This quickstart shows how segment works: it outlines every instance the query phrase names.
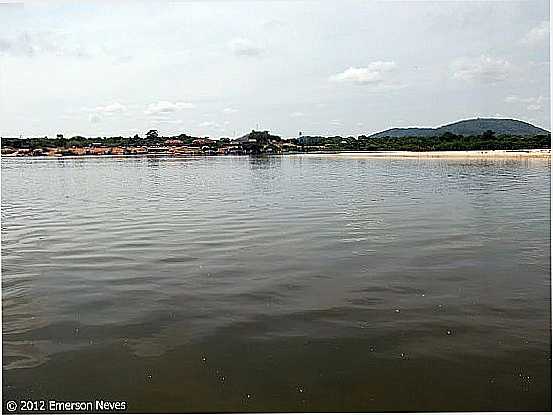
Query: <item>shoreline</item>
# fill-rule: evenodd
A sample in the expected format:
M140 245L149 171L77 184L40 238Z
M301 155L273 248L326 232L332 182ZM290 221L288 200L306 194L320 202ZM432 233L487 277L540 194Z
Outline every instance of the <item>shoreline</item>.
M528 150L471 150L449 151L344 151L328 152L324 151L316 152L289 152L285 153L253 155L254 157L280 157L284 156L322 158L362 159L381 158L418 158L422 159L437 158L456 159L487 158L491 159L496 158L504 159L513 158L551 159L551 149L530 149ZM47 156L49 155L34 156L19 156L4 154L0 158L19 159L76 159L99 158L126 158L149 157L188 158L202 158L207 157L211 158L226 157L251 157L252 155L231 155L216 154L212 155L202 154L180 154L161 152L154 153L132 154L65 155Z
M528 158L551 159L551 149L532 149L530 150L480 150L458 151L429 151L425 152L407 151L384 151L364 152L354 151L350 152L318 153L297 153L293 156L302 156L328 158L358 159L381 158L436 158L459 159L484 158Z

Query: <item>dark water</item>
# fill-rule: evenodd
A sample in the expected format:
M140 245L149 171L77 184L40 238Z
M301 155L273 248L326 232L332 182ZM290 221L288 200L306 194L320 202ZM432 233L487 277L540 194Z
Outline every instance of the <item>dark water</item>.
M163 158L2 159L3 399L127 400L130 411L154 412L257 411L551 410L550 256L550 160L336 160L300 157L167 159Z

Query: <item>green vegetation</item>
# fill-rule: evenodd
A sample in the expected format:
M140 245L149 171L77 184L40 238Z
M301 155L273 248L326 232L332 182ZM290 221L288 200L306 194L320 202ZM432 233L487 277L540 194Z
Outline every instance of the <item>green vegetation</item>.
M235 140L224 138L217 140L194 137L184 134L168 137L160 137L157 130L149 130L144 137L103 137L89 138L78 136L67 138L60 134L55 138L2 138L2 149L5 154L15 150L27 151L32 150L31 154L53 148L60 150L75 148L106 147L120 147L127 148L140 147L161 148L165 146L189 146L200 148L204 153L220 150L219 154L248 154L273 153L295 151L301 152L324 151L449 151L546 149L551 148L551 134L523 135L496 134L490 129L478 135L459 135L448 132L435 136L382 137L378 136L340 137L302 136L285 140L266 131L254 131Z
M512 150L546 148L551 148L550 135L521 136L505 135L496 136L493 131L489 130L480 135L474 136L457 135L450 133L446 133L439 136L429 137L369 137L362 135L357 138L351 137L343 138L339 136L331 137L302 137L296 140L297 144L307 152L312 146L321 149L336 151L434 151L502 150Z
M523 137L507 135L496 136L491 131L478 136L464 136L447 133L437 137L373 137L361 136L357 138L336 136L332 137L304 137L300 139L291 139L291 143L298 144L298 150L307 150L311 147L323 148L329 150L389 151L427 151L450 150L508 150L542 148L551 148L550 135L523 136ZM62 138L2 138L2 148L9 147L19 149L89 147L94 145L111 146L159 146L169 139L179 139L185 144L190 144L197 138L184 135L173 137L159 137L150 135L144 138L136 137L127 137L87 138L78 136L66 139ZM225 139L212 143L216 148L218 144L227 144L231 140ZM259 137L264 143L269 141L267 137Z
M40 138L15 138L3 137L1 142L2 148L9 147L20 149L60 148L83 147L90 147L96 145L111 147L156 146L164 145L165 141L169 139L179 139L186 145L199 138L182 134L178 136L170 137L159 137L156 130L150 130L144 138L137 135L133 137L97 137L89 138L81 136L76 136L69 138L65 138L60 134L55 138L50 138L46 137Z
M480 135L470 136L456 135L448 132L436 137L371 138L362 135L356 143L358 150L386 150L419 151L442 151L495 150L512 150L546 148L551 148L551 135L520 136L508 135L500 135L496 136L491 129Z

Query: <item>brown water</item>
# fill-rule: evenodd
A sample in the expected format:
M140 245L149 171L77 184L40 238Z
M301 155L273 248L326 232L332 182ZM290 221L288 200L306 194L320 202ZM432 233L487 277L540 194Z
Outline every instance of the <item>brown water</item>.
M3 399L126 400L132 412L281 411L418 411L551 410L550 255L550 160L332 160L295 156L263 158L160 158L2 159Z

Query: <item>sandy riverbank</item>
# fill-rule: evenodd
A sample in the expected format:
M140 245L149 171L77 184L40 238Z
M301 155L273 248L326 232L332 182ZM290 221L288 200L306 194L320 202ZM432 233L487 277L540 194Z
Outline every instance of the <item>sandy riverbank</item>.
M425 152L403 151L375 152L348 152L326 153L307 153L297 154L297 156L306 157L339 158L357 159L376 158L441 158L454 159L487 158L540 158L549 159L551 156L551 149L533 149L531 150L519 150L515 151L505 150L461 151L433 151Z

